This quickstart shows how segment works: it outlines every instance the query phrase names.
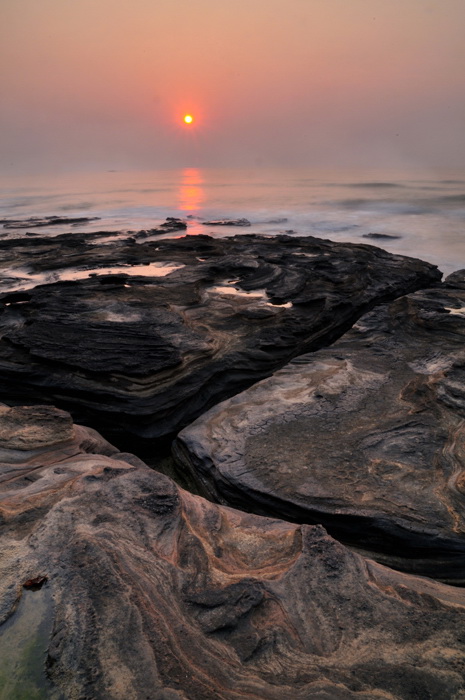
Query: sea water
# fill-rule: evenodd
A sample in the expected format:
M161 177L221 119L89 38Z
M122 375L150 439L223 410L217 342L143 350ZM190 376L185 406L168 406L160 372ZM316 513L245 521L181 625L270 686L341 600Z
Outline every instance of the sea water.
M0 219L22 219L33 216L101 217L96 222L16 230L0 228L0 237L19 237L30 231L44 236L73 231L124 231L154 228L170 215L187 221L187 235L231 236L240 233L310 235L330 240L376 245L393 253L417 257L436 264L446 274L465 267L465 173L393 172L325 172L308 169L285 169L265 170L184 168L179 170L151 171L111 171L69 174L1 177ZM205 225L209 220L248 218L251 227L240 228Z

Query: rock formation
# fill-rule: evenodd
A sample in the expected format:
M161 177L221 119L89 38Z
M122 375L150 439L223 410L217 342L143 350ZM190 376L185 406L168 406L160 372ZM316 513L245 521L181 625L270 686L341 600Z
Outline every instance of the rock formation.
M249 220L245 218L240 218L238 219L223 219L206 221L202 222L203 225L208 226L226 226L247 227L251 225Z
M60 700L392 700L460 700L465 697L465 591L387 568L361 554L373 552L384 563L460 583L464 577L463 499L465 276L455 272L441 287L436 267L365 245L338 244L313 238L241 236L223 240L204 236L165 239L185 230L186 223L171 217L157 228L127 233L101 232L6 238L0 239L0 456L0 697ZM217 504L187 492L131 454L121 452L92 429L75 425L69 413L110 436L133 435L136 443L173 434L216 403L266 377L293 358L297 358L270 378L212 410L180 434L175 447L179 462ZM345 333L364 314L356 326L328 350L319 350ZM321 525L353 548L333 540Z
M25 219L0 219L0 223L4 229L15 229L38 228L60 225L83 225L93 221L99 220L100 217L78 217L56 216L46 216L44 217L32 217Z
M148 438L171 435L213 405L266 376L295 356L332 342L374 304L437 282L442 276L432 264L391 254L371 246L334 243L313 238L240 236L222 240L201 236L136 244L135 239L115 241L111 246L99 242L99 234L67 234L53 238L1 241L5 291L0 297L0 399L8 404L51 403L71 411L74 416L111 436L123 432Z
M397 239L401 238L401 236L392 234L389 234L377 232L371 232L367 234L363 234L363 236L361 237L368 238L377 240L388 239Z
M331 347L299 357L268 379L214 408L177 436L175 453L180 463L200 480L206 493L220 502L298 522L322 523L335 537L376 555L377 559L396 567L458 583L465 582L465 270L452 274L441 288L419 291L372 310Z
M412 700L419 698L458 700L464 696L465 622L465 596L462 590L392 571L351 552L328 536L321 526L299 526L244 513L214 504L180 490L170 479L149 469L134 456L119 453L91 430L73 425L68 415L51 407L2 408L0 412L0 515L3 533L0 542L0 681L9 698L19 689L24 697L111 700L284 700ZM32 678L29 659L41 660L45 661ZM28 628L23 644L17 644L24 615Z

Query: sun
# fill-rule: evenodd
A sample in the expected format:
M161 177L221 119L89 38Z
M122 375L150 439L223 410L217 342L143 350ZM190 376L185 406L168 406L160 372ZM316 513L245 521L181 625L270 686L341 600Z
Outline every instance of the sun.
M183 118L184 123L190 125L188 124L192 124L194 120L193 116L189 114L186 114Z

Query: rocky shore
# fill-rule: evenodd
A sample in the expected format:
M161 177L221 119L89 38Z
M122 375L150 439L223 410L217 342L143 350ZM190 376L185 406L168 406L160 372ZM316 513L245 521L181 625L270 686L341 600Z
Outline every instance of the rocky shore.
M465 539L464 535L465 471L465 272L456 272L443 282L435 266L365 245L340 244L309 237L238 235L228 239L183 235L183 222L171 218L157 228L118 236L107 232L11 237L0 240L0 656L0 697L63 700L283 700L460 700L465 697ZM150 464L162 464L167 440L173 439L177 473L203 495L188 492L139 457L151 453Z
M18 275L16 290L0 294L3 312L0 318L0 400L9 403L49 403L71 411L75 418L104 432L110 438L122 432L148 439L173 436L207 409L268 375L297 355L327 345L351 327L360 315L376 304L439 282L441 275L433 265L394 255L368 245L337 244L313 238L238 236L225 240L202 236L137 243L124 239L112 245L99 244L99 234L67 234L54 238L4 240L1 245L7 286L13 270Z
M171 479L148 468L133 455L121 454L91 430L73 425L68 415L51 407L3 408L1 412L1 493L2 533L0 540L1 621L21 615L21 594L39 597L48 587L53 596L47 602L49 622L43 671L43 697L50 698L153 698L157 700L272 699L364 700L370 698L459 698L463 692L465 597L463 590L391 570L353 553L326 534L322 526L294 525L217 505L181 490ZM19 647L15 673L27 677L27 652ZM13 644L13 625L0 638L3 649ZM40 590L29 593L22 585L35 580ZM30 629L30 642L34 642L35 628Z

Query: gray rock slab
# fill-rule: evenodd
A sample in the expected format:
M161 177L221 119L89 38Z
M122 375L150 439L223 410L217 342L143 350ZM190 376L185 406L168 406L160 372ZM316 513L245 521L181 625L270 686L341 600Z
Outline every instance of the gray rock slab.
M323 523L332 534L395 567L459 583L465 581L465 296L464 271L450 276L442 288L419 291L369 312L332 347L299 357L271 377L214 408L180 433L175 443L175 456L182 468L192 472L210 497L251 511L300 522Z

